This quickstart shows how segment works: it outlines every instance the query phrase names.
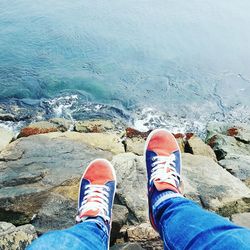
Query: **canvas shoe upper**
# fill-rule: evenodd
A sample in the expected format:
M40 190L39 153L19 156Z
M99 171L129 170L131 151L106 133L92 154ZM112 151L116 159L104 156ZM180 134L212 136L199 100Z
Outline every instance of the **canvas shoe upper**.
M153 214L153 209L159 205L165 200L172 197L182 196L181 194L180 187L181 181L180 177L181 167L181 156L179 147L177 141L171 133L164 129L157 129L152 131L148 137L145 146L145 151L144 153L146 162L147 172L147 180L149 208L149 215L152 226L157 230L156 225Z
M110 231L111 223L111 218L113 202L115 193L116 185L116 177L114 169L110 162L104 159L98 159L93 161L89 164L82 177L80 182L78 200L78 213L76 217L76 221L79 222L83 221L89 218L101 218L107 226L109 232Z

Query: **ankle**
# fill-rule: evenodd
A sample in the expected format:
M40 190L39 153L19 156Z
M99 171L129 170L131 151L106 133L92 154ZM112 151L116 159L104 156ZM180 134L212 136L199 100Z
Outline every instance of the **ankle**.
M174 190L166 190L159 192L160 191L155 191L152 196L151 198L152 210L154 215L156 210L157 212L161 206L162 208L162 205L166 204L169 199L177 197L183 197L183 195L181 193L173 191Z

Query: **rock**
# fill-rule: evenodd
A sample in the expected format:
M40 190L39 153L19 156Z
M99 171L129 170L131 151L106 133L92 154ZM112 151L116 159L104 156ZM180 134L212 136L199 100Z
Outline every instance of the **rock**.
M220 161L219 162L220 165L233 175L242 180L243 181L248 181L246 180L250 179L250 156L248 155L236 155L230 154L230 155L226 157L227 158Z
M12 224L10 223L4 222L0 222L0 235L1 235L7 231L11 231L15 230L16 227Z
M142 132L138 130L134 129L130 127L128 128L126 128L126 137L131 139L134 138L140 138L146 140L151 131L152 130L150 130L146 132Z
M249 168L250 160L250 144L248 138L250 131L250 126L243 124L234 125L230 124L220 123L216 123L218 127L213 123L208 126L208 134L207 141L215 152L220 165L227 170L232 174L238 178L239 178L247 183L250 178L250 172Z
M126 242L128 243L118 244L117 244L111 247L110 249L113 250L143 250L143 249L139 244L135 243Z
M224 216L228 217L235 213L248 211L250 207L250 189L242 182L238 179L229 173L210 158L203 156L194 155L188 154L183 154L182 161L183 159L183 169L182 171L186 196L196 201L206 208L214 211L218 212Z
M136 130L132 128L127 128L126 131L125 135L121 138L126 152L131 152L137 155L143 155L144 153L144 148L146 140L151 131L143 132ZM179 145L181 152L183 152L187 151L186 148L186 140L190 138L193 134L191 133L184 134L178 133L180 134L173 134L175 137ZM212 148L209 149L213 152Z
M235 155L239 154L240 155L249 155L250 153L250 144L246 144L242 142L239 141L234 137L229 136L220 134L216 134L211 137L207 137L207 143L211 146L215 153L219 161L226 158L226 157L231 155L231 154Z
M73 126L74 126L73 122L71 120L67 120L63 118L52 118L54 119L50 119L49 122L56 125L57 129L62 132L68 131L69 130L73 130Z
M233 222L238 225L244 227L250 228L250 212L246 213L244 213L236 214L232 215L232 222Z
M193 154L193 153L192 149L188 143L188 140L195 135L192 133L185 133L187 134L179 133L175 133L177 134L173 134L173 135L177 141L181 152L184 153L184 152Z
M112 218L112 222L111 235L111 239L110 241L112 245L119 236L120 230L126 223L128 218L129 210L124 206L116 204L115 203L113 207Z
M72 140L81 142L96 148L106 151L112 152L114 154L124 153L124 148L118 135L114 133L86 133L70 132L66 132L62 134L61 135L62 138L69 138ZM47 135L53 137L53 133L51 133Z
M133 242L133 241L137 242L140 241L144 241L159 240L160 238L159 234L155 231L149 223L144 223L139 225L130 227L127 230L127 236L129 240Z
M146 179L146 170L143 161L143 157L134 155L133 153L123 153L113 157L112 163L117 173L117 191L116 196L119 203L127 207L129 211L128 219L130 223L144 222L148 220L147 208Z
M220 166L211 158L202 156L183 153L183 177L186 196L196 201L206 208L220 213L225 216L229 216L234 213L247 211L250 207L250 189L239 180L230 174ZM133 224L145 222L148 220L147 209L146 178L146 171L143 160L143 157L135 155L131 153L125 153L114 156L112 162L118 174L117 179L118 183L117 188L117 199L119 203L126 206L129 211L128 221Z
M101 133L114 130L115 128L114 124L109 120L88 120L86 121L80 121L76 122L75 127L75 131L83 133Z
M189 144L190 149L194 155L201 155L209 157L217 161L216 156L214 152L211 147L206 144L198 137L194 135L186 142Z
M237 134L235 136L236 139L245 143L249 144L250 142L250 126L245 124L242 127L242 125L238 128L237 129Z
M128 127L130 128L126 128L125 133L122 137L121 139L124 146L125 152L131 152L137 155L143 155L144 151L144 147L146 139L151 131L146 132L142 132L135 129Z
M215 146L217 138L215 137L219 135L220 135L221 140L225 143L226 140L230 140L231 144L235 144L235 141L241 142L244 143L239 145L241 146L245 144L250 144L250 125L241 123L235 124L235 125L226 123L212 122L207 125L207 138L206 140L210 143L212 147ZM230 137L235 139L235 140L231 140L226 137ZM248 146L248 150L249 152L249 148ZM225 141L222 140L224 139Z
M13 224L4 222L0 222L0 249L5 250L24 250L31 242L33 240L37 237L35 229L32 225L29 224L17 227L16 228Z
M16 101L9 103L11 102L1 103L0 106L0 120L5 121L12 121L14 122L27 120L33 117L37 117L37 115L35 112L34 106L32 105L24 107L20 107L20 106L14 103Z
M159 234L155 231L149 223L144 223L139 225L127 228L127 238L129 242L135 242L140 244L143 248L150 249L163 249L163 243L160 238Z
M185 142L183 138L176 138L178 144L181 152L182 153L186 152L185 151L186 142Z
M53 123L46 121L40 121L42 122L38 122L30 124L29 126L22 129L21 130L18 136L18 138L25 137L27 137L31 135L42 134L47 133L60 131L57 125Z
M126 248L132 244L136 244L135 247L141 249L151 249L162 250L163 248L163 243L160 238L159 234L155 231L149 223L144 223L134 226L124 226L121 230L123 239L117 239L117 240L116 244L110 249L128 249ZM130 246L134 248L134 245Z
M74 220L77 204L78 182L84 170L90 161L96 158L104 158L109 159L112 157L111 153L91 147L79 140L75 140L69 137L62 137L63 133L58 133L43 134L21 138L12 143L3 150L0 154L0 167L1 171L0 180L0 220L11 222L16 225L20 225L32 222L36 227L39 233L53 229L59 229L67 227L74 224Z
M126 141L126 152L131 152L137 155L143 155L144 153L145 140L141 138L127 138Z
M15 116L9 113L2 113L4 114L0 114L0 120L3 121L16 121L16 120Z
M12 141L14 137L14 133L12 131L2 128L0 128L0 152Z

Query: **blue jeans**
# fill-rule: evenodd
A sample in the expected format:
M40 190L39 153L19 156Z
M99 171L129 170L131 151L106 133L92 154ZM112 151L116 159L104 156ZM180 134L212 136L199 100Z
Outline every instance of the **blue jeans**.
M158 225L161 237L164 242L164 249L221 249L226 250L230 249L241 250L250 249L250 230L235 225L228 220L223 218L216 214L204 210L191 201L181 197L167 199L159 205L154 212ZM31 250L48 249L69 249L73 250L80 249L108 249L108 233L104 224L99 220L90 219L65 230L57 231L47 233L38 239L34 241L28 249Z

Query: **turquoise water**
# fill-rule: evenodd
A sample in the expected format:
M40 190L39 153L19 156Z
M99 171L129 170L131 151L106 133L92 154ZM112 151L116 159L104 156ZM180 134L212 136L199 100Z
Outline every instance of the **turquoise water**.
M249 0L202 0L158 0L154 1L144 0L98 0L94 1L78 0L71 1L61 0L0 0L0 101L5 103L14 102L18 105L34 105L41 110L46 106L45 113L56 109L59 116L64 114L61 109L65 104L72 114L80 117L82 113L92 114L96 112L97 116L102 108L108 114L112 108L117 109L114 114L135 117L142 121L147 116L145 123L150 123L150 119L159 112L156 123L174 116L196 121L214 119L222 119L249 120L250 92L250 17L249 13L250 5ZM50 105L56 105L54 109Z

